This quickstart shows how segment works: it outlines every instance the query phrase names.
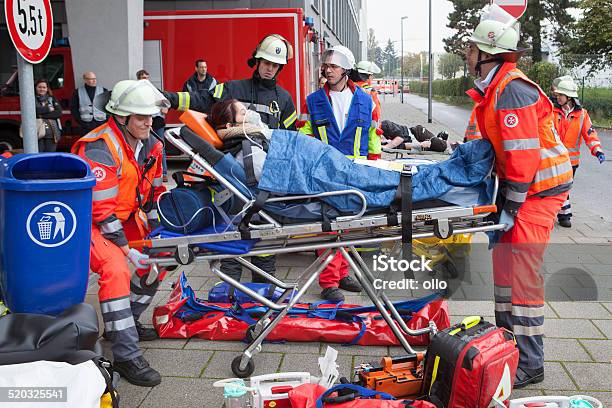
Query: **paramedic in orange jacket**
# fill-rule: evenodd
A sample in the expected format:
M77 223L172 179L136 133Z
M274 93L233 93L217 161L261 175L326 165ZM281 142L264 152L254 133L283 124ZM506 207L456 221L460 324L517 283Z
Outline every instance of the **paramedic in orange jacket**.
M163 143L151 136L152 116L160 112L160 107L168 105L167 101L148 80L125 80L117 83L110 94L96 100L96 105L110 113L111 117L107 122L78 140L72 148L72 152L84 158L90 165L97 181L93 191L93 220L90 269L99 275L99 300L105 328L105 337L110 340L114 359L114 367L128 382L141 386L155 386L161 382L160 374L148 365L138 345L139 341L156 339L157 335L153 329L145 328L137 321L141 314L150 303L160 282L146 283L151 268L145 263L147 256L128 246L128 241L142 239L147 232L158 225L155 201L164 190L162 183L162 157ZM137 269L133 276L130 270L128 260Z
M592 155L596 157L602 164L605 160L605 156L599 139L596 132L593 128L588 112L580 104L577 92L578 87L570 77L565 76L559 78L555 86L555 93L557 104L554 109L554 117L555 128L561 140L568 150L574 175L580 163L580 150L583 139ZM558 215L558 220L560 225L567 228L571 228L571 223L572 211L568 195L568 199L564 203Z
M372 120L377 123L377 132L380 136L382 133L380 126L382 119L382 114L380 101L378 97L378 93L372 86L372 79L374 74L378 74L382 71L375 63L365 60L363 60L356 64L356 69L352 73L351 78L357 86L359 86L370 95L374 104L374 109L372 113Z
M553 106L545 93L515 66L523 50L517 49L519 35L517 21L495 4L491 4L486 10L470 39L466 59L471 72L476 75L475 87L467 93L474 99L477 124L483 138L492 142L496 157L496 170L500 180L499 223L505 225L504 231L490 238L493 246L493 270L496 323L514 332L520 354L514 386L518 388L542 381L544 377L543 323L544 319L544 283L540 268L556 215L567 196L573 182L571 166L567 150L553 130ZM495 237L500 240L495 246Z

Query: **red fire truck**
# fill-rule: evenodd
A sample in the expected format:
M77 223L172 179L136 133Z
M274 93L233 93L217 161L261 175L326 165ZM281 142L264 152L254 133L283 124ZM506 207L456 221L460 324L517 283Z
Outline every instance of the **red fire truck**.
M180 91L185 81L194 73L195 61L201 59L207 60L208 70L219 82L250 77L252 69L248 67L247 62L258 42L268 34L275 33L282 35L294 46L294 57L279 75L279 84L293 96L299 115L307 94L315 90L318 77L316 68L319 64L318 57L320 53L319 43L309 21L305 21L302 9L238 9L232 10L180 11L156 11L144 12L144 31L143 66L151 75L151 80L158 88L170 91ZM50 80L54 95L60 102L63 108L62 122L63 136L58 146L59 150L67 150L79 136L69 109L69 102L75 87L71 57L69 47L53 48L44 62L34 66L34 79L45 77ZM17 76L15 72L1 89L0 100L0 142L12 148L19 148L22 142L19 136L20 112ZM171 112L166 119L168 124L178 124L177 114ZM108 88L113 84L105 84Z

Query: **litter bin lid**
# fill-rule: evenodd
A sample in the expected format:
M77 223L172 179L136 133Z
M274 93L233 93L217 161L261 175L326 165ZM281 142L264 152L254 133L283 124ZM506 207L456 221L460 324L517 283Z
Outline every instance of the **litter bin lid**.
M66 153L41 153L37 154L18 154L0 162L0 189L19 191L53 191L86 189L94 186L96 181L87 162L77 155Z

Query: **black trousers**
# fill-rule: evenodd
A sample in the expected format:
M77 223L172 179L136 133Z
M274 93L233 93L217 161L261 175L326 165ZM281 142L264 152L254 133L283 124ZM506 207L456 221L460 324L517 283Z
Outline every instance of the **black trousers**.
M270 256L261 256L251 257L250 261L257 267L270 274L275 276L276 266L276 256L272 255ZM221 261L221 271L239 282L242 275L242 266L238 261L231 259L226 259ZM255 273L253 273L252 282L257 283L267 283L267 280Z

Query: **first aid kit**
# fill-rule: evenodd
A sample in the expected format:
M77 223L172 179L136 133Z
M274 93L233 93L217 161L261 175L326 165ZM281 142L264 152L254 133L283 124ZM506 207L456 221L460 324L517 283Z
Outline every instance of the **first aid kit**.
M519 352L512 332L484 321L480 316L472 316L465 319L460 323L437 333L432 339L425 358L425 367L422 393L438 406L452 407L487 408L496 403L508 400L511 393L519 358Z
M285 373L278 373L256 376L251 377L250 385L253 390L253 408L292 408L289 398L288 393L295 388L303 384L309 384L312 380L309 372L287 372Z
M516 399L511 400L509 404L509 408L528 408L532 407L555 408L603 408L603 404L598 400L592 397L583 395L570 396L572 397L562 396L539 396ZM502 404L499 404L498 407L506 407Z
M358 384L369 389L387 393L395 397L414 398L420 395L422 387L423 377L423 365L424 357L423 353L418 353L399 357L391 357L387 356L382 358L379 364L373 363L360 365L355 372Z

